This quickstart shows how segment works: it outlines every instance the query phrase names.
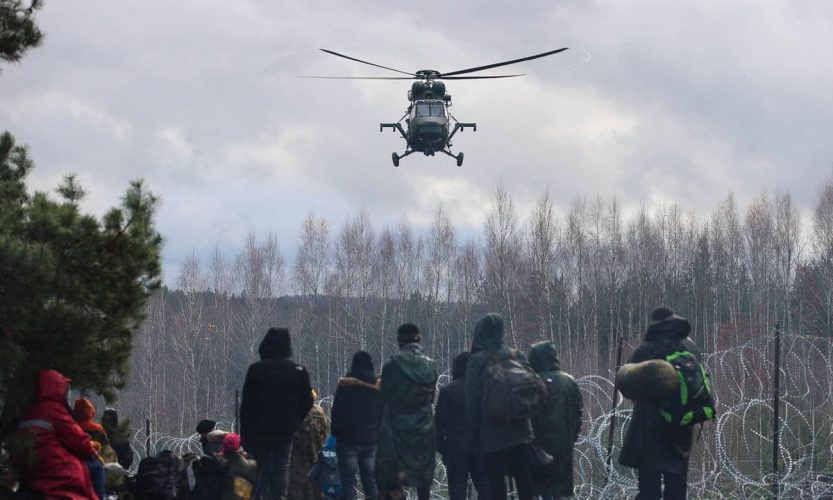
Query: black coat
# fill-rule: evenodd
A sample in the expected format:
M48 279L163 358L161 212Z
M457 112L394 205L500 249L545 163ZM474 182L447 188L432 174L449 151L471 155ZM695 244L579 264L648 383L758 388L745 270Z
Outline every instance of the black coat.
M306 416L313 404L312 391L308 374L304 367L290 360L291 350L288 333L283 334L279 331L270 330L262 342L259 350L262 359L249 367L244 384L240 412L240 431L242 444L248 451L256 453L286 445L290 443L297 428Z
M465 373L465 364L456 362L452 368L452 382L440 389L435 410L435 426L437 437L437 451L444 455L448 452L463 453L467 454L477 450L474 430L466 417L465 390L466 386Z
M625 436L619 462L623 465L646 470L682 474L687 474L689 457L692 445L692 427L672 427L661 419L658 400L639 400L634 402L632 417ZM689 351L701 359L700 352L688 337L690 326L687 320L675 315L664 320L651 324L644 339L630 357L627 363L635 363L655 359L663 359L668 355L681 350Z
M529 418L508 423L492 421L481 416L481 408L484 388L487 382L487 366L494 356L510 356L522 363L526 363L526 359L522 354L508 348L503 343L504 328L502 318L497 313L490 313L480 319L475 326L472 352L466 368L466 389L465 393L466 415L471 426L479 436L479 447L484 454L496 453L519 445L532 443L533 433Z
M372 372L364 373L350 373L339 380L331 411L331 432L340 443L363 446L371 446L377 443L381 423L382 405L379 383Z

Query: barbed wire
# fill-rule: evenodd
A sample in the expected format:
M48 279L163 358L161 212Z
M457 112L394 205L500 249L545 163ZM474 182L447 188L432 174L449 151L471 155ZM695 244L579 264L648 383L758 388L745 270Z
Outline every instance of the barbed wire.
M780 367L781 377L781 403L779 419L779 472L773 471L773 386L771 378L775 368L773 336L756 336L738 345L709 355L705 361L713 381L718 417L694 431L696 437L688 477L689 491L692 498L734 499L739 498L770 498L777 484L779 498L808 498L833 497L833 343L830 339L786 334L782 338ZM618 465L617 459L632 412L631 402L620 398L614 408L614 385L610 376L588 375L576 378L584 400L584 426L575 446L574 469L577 498L614 499L633 497L637 491L636 470ZM150 438L152 452L168 449L179 455L201 452L198 434L180 438L152 432ZM446 470L439 459L431 496L437 500L447 498ZM134 434L133 447L138 456L145 456L146 430L140 429ZM611 462L608 466L608 448L611 422L615 424ZM318 401L327 410L332 406L332 395ZM450 381L448 372L441 374L438 388ZM229 425L218 424L217 429L233 428Z

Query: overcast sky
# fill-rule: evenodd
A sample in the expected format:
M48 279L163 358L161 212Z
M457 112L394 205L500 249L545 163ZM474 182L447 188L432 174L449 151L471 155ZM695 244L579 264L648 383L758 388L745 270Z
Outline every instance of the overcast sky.
M806 214L833 165L833 4L828 0L669 1L379 2L157 0L72 2L48 0L37 18L47 36L42 46L0 73L0 125L30 147L37 166L29 182L36 189L53 189L65 173L76 172L90 193L85 208L98 213L117 203L129 180L142 177L163 200L157 220L166 242L164 256L167 282L190 251L206 256L217 243L229 253L238 251L247 233L276 231L286 254L293 255L302 218L311 210L338 225L364 208L377 227L407 218L415 225L427 224L441 202L464 233L477 234L485 216L492 190L501 179L512 194L522 217L547 185L563 215L576 196L616 198L627 208L672 202L706 215L732 190L742 205L764 188L789 192ZM318 52L321 47L408 71L427 68L449 71L533 54L565 46L568 52L502 69L528 74L518 79L448 82L456 118L479 124L454 138L455 150L465 152L465 165L458 169L450 157L413 155L393 169L389 153L404 150L404 142L391 132L379 134L378 123L397 120L404 112L409 82L310 80L295 78L299 74L378 76L385 72Z

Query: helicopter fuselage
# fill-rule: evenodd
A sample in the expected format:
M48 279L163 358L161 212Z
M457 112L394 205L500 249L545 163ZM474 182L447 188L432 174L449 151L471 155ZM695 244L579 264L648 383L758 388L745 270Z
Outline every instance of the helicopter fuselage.
M421 152L431 157L435 152L445 150L449 136L449 120L445 101L437 99L426 99L424 100L415 100L409 108L408 116L406 120L408 146L415 151Z

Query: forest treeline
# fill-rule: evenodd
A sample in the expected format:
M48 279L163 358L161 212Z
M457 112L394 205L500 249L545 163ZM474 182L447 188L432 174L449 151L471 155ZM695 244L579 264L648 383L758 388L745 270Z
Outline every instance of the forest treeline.
M708 354L737 345L752 336L770 333L778 322L786 334L831 336L833 324L833 178L823 184L810 214L801 214L789 194L763 191L743 208L731 194L708 215L685 212L676 204L642 208L625 216L616 200L576 198L565 215L558 218L550 192L543 191L529 215L521 218L507 189L501 183L495 188L481 238L463 241L443 207L437 207L431 226L419 232L405 220L392 227L373 227L366 213L360 212L337 227L311 213L302 221L294 263L287 262L278 235L249 235L238 255L225 255L216 249L210 259L186 258L173 285L156 293L148 302L147 317L134 343L129 386L121 392L119 406L137 421L150 418L158 430L180 436L191 433L196 422L203 417L232 421L235 390L241 388L247 366L257 357L258 344L268 325L287 325L293 333L295 359L307 366L320 395L332 394L338 377L345 373L352 353L359 349L370 351L378 363L396 350L395 327L412 320L425 332L425 350L446 368L455 354L469 348L473 323L485 312L498 311L505 317L508 343L524 350L535 340L552 339L560 351L563 368L576 375L598 374L608 376L615 363L617 339L622 338L626 353L645 331L648 311L659 304L669 305L691 320L693 337Z

